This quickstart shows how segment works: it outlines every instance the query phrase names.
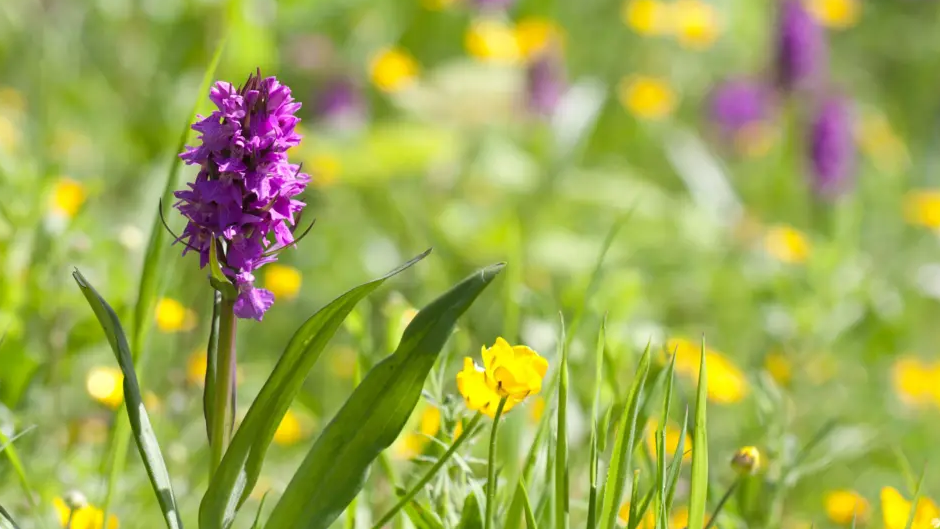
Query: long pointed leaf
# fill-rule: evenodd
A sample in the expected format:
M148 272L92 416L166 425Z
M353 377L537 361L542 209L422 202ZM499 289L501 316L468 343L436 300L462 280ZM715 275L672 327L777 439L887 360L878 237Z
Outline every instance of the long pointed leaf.
M598 488L597 471L599 454L598 447L598 403L602 384L604 363L604 351L606 347L606 314L599 330L595 354L595 384L592 396L591 411L591 428L589 446L590 451L589 460L589 472L590 486L586 529L595 529L597 522L597 498Z
M611 529L615 527L618 510L622 498L630 468L636 436L637 422L644 388L650 365L650 345L647 344L631 386L627 401L619 422L619 431L613 449L613 454L607 476L604 494L601 520L602 526L606 529Z
M142 400L131 352L119 320L115 312L82 275L79 271L75 269L73 276L93 311L107 337L124 377L123 382L123 389L127 412L134 438L169 529L181 529L182 525L175 497L172 488L168 471Z
M527 529L537 529L537 525L529 497L524 485L524 480L519 480L518 487L519 495L523 505L524 513Z
M287 487L267 522L266 527L288 527L302 529L327 529L362 488L366 472L376 457L397 438L418 401L426 379L457 320L504 267L500 264L478 271L421 310L406 329L396 352L374 366L319 437Z
M697 391L693 439L692 464L689 509L689 527L702 527L705 522L705 516L708 482L708 457L706 416L707 402L707 374L705 354L705 344L703 336L700 360L700 368Z
M7 510L0 504L0 516L12 525L13 529L19 529L19 527L14 520Z
M564 320L561 320L561 336L558 344L561 349L560 381L558 393L557 420L556 426L557 436L555 456L555 526L559 529L568 529L568 451L567 428L568 368L568 342L565 335Z
M200 528L205 529L216 529L230 526L238 510L256 483L262 467L265 454L284 415L327 344L357 303L375 290L388 279L417 263L429 254L430 249L381 277L350 290L320 310L305 322L292 337L280 359L246 414L209 485L200 506Z

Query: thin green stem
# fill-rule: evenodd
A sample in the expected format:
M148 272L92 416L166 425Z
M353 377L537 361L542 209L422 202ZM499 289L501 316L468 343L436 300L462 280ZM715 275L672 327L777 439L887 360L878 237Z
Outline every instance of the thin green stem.
M488 463L487 467L488 477L486 484L486 502L484 524L484 529L491 529L495 506L496 488L496 477L495 460L497 440L497 436L499 420L507 400L507 397L502 397L499 403L494 416L489 445Z
M213 422L212 427L211 458L210 476L214 474L221 462L225 447L231 437L231 423L228 419L230 403L234 391L232 375L236 356L235 343L236 322L234 312L234 300L224 299L221 304L216 368L216 375ZM236 410L231 410L232 415Z
M739 484L742 479L737 478L729 487L725 493L721 498L712 515L704 527L704 529L711 529L721 511Z
M400 499L394 506L373 525L372 529L379 529L387 523L424 488L439 471L450 458L469 437L483 416L478 412L471 420L462 433L439 459L429 468L418 482L405 494Z

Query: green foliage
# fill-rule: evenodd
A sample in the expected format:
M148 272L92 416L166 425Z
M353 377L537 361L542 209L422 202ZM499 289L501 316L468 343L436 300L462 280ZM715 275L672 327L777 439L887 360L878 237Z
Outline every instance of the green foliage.
M699 369L698 386L696 395L693 436L692 467L689 501L689 527L704 526L709 476L708 475L708 455L706 410L707 404L707 379L705 341L703 336L702 341Z

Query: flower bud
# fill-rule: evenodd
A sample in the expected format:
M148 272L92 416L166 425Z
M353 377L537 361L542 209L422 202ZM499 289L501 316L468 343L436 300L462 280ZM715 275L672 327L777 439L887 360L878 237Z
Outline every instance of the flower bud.
M70 510L74 511L86 507L88 504L87 498L80 491L72 490L64 495L63 500Z
M731 461L732 468L740 475L752 475L758 472L760 465L760 454L757 448L753 446L745 446L737 451L734 455Z

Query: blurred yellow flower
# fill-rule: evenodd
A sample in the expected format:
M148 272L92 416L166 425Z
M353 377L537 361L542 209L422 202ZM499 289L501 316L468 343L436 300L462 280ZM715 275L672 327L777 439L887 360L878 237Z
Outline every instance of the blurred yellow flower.
M155 308L155 319L157 328L163 332L169 333L192 330L196 324L196 315L192 310L188 309L176 300L169 298L161 298L158 302Z
M673 112L676 105L676 95L665 79L645 76L632 76L621 80L618 86L618 98L622 105L634 116L643 119L657 120L668 116Z
M670 22L672 17L671 6L658 0L625 0L621 10L621 17L624 23L639 34L649 36L668 34L672 26Z
M682 433L679 426L670 421L666 425L664 430L665 436L665 448L667 461L670 461L678 446ZM655 458L657 453L657 431L659 424L656 419L650 419L647 424L646 431L646 438L647 448L651 456ZM687 462L691 460L692 440L690 436L686 432L684 443L682 461Z
M53 500L53 506L58 516L61 527L68 527L71 529L103 529L104 514L102 510L91 505L87 505L77 508L73 512L63 498L56 496ZM119 529L119 522L116 515L110 514L108 520L107 529Z
M300 271L295 268L277 263L268 264L264 269L264 288L272 292L277 300L281 300L297 298L302 282L302 275Z
M879 170L892 174L900 173L910 165L910 157L904 141L896 134L885 116L879 113L870 111L862 114L861 119L857 120L857 127L856 134L860 148L872 161Z
M706 347L707 379L707 396L710 401L724 404L738 402L748 393L748 384L743 372L721 353ZM675 338L668 340L666 347L667 355L676 350L676 372L697 381L698 376L701 345L683 338Z
M484 364L482 369L477 367L471 358L465 357L463 371L457 374L457 385L469 409L480 411L493 418L501 398L507 398L503 411L507 412L527 397L540 392L543 378L548 368L548 362L527 346L512 346L500 336L491 348L483 347L481 352Z
M373 56L370 62L370 74L372 81L379 90L386 92L398 92L412 85L417 77L419 68L417 61L404 49L394 47L381 50Z
M540 396L536 396L529 406L529 418L532 423L536 423L540 422L546 408L547 403L544 397Z
M940 229L940 190L932 189L922 189L909 191L904 199L903 207L904 217L907 222L914 225L935 229Z
M120 368L99 366L91 369L88 374L86 380L86 389L89 395L95 400L113 409L117 408L123 402L123 375Z
M295 444L303 438L303 428L297 414L290 409L288 409L278 426L275 432L273 440L276 444L287 446Z
M326 187L335 183L341 173L342 167L340 160L334 155L326 153L315 153L306 160L305 168L310 169L312 177L312 184L319 187Z
M187 381L191 384L201 386L205 384L205 379L207 371L207 357L206 348L203 347L192 352L187 360L186 375Z
M516 24L515 33L518 49L523 56L530 58L536 55L552 45L558 46L562 45L564 32L555 22L547 18L535 17L528 17L521 20Z
M50 199L50 207L54 213L70 218L74 217L86 200L86 191L84 185L79 182L66 177L62 177L57 180L53 187Z
M700 0L676 0L672 7L675 35L679 42L685 47L692 49L703 49L712 45L719 35L720 30L718 13L710 3Z
M11 87L0 87L0 108L9 113L17 115L22 114L26 109L26 100L22 93Z
M412 459L422 454L425 448L432 438L436 436L440 430L441 420L441 411L435 406L429 404L424 407L421 413L418 427L415 431L404 433L397 439L394 445L394 453L397 458L407 460Z
M883 487L881 491L881 505L885 529L905 529L912 507L911 502L907 500L895 489L891 487ZM938 526L933 524L940 516L940 510L930 498L922 497L917 504L911 529L934 529Z
M827 493L824 498L825 509L829 519L835 523L844 525L852 523L853 519L860 523L864 523L869 513L869 505L866 499L857 492L853 490L843 489L845 490L834 490Z
M637 525L637 529L654 529L656 525L655 519L652 508L648 508L642 518ZM618 521L621 525L625 525L629 522L630 508L630 502L626 500L620 507L618 514Z
M0 148L8 151L12 151L19 145L21 137L20 130L14 121L5 116L0 115Z
M736 451L731 461L732 468L738 473L742 475L753 475L759 471L761 464L760 452L755 446L745 446Z
M452 439L456 440L457 439L463 434L464 430L463 426L463 422L459 419L455 425L453 432Z
M355 350L347 346L338 346L331 357L330 366L332 374L340 379L347 380L352 378L356 370L357 354Z
M758 158L764 156L770 152L774 145L777 139L777 129L775 124L771 122L761 121L753 121L742 126L738 131L734 133L734 145L737 152L747 157L754 158Z
M467 31L464 40L465 48L470 55L478 60L503 63L513 63L521 58L521 49L514 28L499 20L486 18L473 21Z
M669 516L669 529L687 529L688 523L688 508L683 505L674 509L673 513Z
M779 385L784 386L789 385L792 375L792 366L788 358L783 353L777 352L772 352L765 357L764 368Z
M784 263L795 264L804 263L809 257L811 253L811 245L807 237L801 232L791 226L785 225L778 225L769 229L765 235L764 240L764 245L766 252L779 261Z
M892 368L892 381L896 394L903 403L910 406L915 406L929 403L933 397L935 387L940 380L936 370L931 366L914 357L905 357L896 361Z
M861 13L861 0L808 0L806 3L809 11L819 23L827 27L837 29L844 29L855 25L859 20Z

